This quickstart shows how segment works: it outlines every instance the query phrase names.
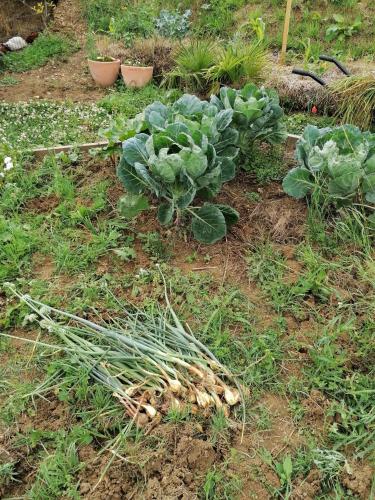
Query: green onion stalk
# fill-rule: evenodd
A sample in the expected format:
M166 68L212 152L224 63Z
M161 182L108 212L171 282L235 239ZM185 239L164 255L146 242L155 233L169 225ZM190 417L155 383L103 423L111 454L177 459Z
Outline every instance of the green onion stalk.
M172 406L177 407L187 404L194 406L194 411L206 412L215 408L229 415L229 409L243 400L241 388L235 378L195 336L183 326L170 304L165 285L165 295L167 307L164 311L159 307L147 312L135 307L126 310L123 318L112 319L106 323L98 324L70 313L53 308L12 289L13 293L35 312L40 326L58 337L62 345L50 346L56 349L65 351L71 358L75 366L87 369L92 379L110 389L115 397L124 405L126 413L138 422L144 424L156 418L161 412L166 411ZM49 344L39 343L45 346Z

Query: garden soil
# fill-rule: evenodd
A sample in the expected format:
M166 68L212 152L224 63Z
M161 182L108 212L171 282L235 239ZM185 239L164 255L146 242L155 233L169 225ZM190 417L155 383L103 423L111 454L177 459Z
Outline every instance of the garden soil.
M100 440L80 448L80 458L86 465L79 474L81 498L93 500L151 500L198 499L196 492L201 486L208 471L220 467L227 460L226 477L241 477L242 485L237 497L243 500L251 498L260 500L273 498L264 481L276 488L280 487L278 475L259 456L259 449L266 449L275 457L291 454L306 443L299 432L285 396L266 393L257 404L262 405L270 416L270 425L263 431L251 420L243 429L241 424L231 420L229 430L214 442L209 436L207 421L179 423L161 423L148 430L154 446L146 448L138 443L129 444L125 458L108 453L100 454L101 446ZM291 279L295 280L301 270L295 258L297 246L302 239L306 210L304 203L287 197L275 183L259 189L248 174L243 173L229 186L224 186L220 202L228 202L240 212L240 221L237 228L223 241L206 250L210 257L209 263L199 259L190 263L188 256L201 249L198 242L181 239L181 231L159 228L163 240L170 243L174 254L170 264L184 272L207 272L212 275L214 288L226 283L239 287L249 298L253 306L254 318L262 318L262 325L272 325L277 318L264 299L262 292L248 280L245 256L250 241L271 241L285 255L290 269ZM0 430L0 459L17 462L18 482L0 492L0 498L22 496L34 481L38 463L38 455L29 447L20 447L15 453L13 444L18 433L30 429L51 430L66 429L75 424L75 417L70 414L67 405L51 395L48 400L37 400L35 412L23 415L16 429ZM293 334L306 341L306 349L303 344L283 363L281 375L285 382L296 376L305 364L309 342L320 331L315 327L314 318L307 315L303 320L289 318L285 335ZM329 422L323 417L328 403L323 393L312 391L301 403L304 409L302 425L308 427L318 437L327 432ZM79 185L87 191L93 180L105 179L112 181L111 202L115 205L122 190L111 163L92 159L90 165L83 173ZM350 463L340 481L361 499L367 499L371 488L372 468L365 463ZM128 273L153 264L137 243L137 261L116 267L113 257L108 256L99 261L97 273ZM314 499L319 493L320 476L316 469L312 469L306 478L296 478L293 485L293 500ZM32 267L35 278L49 279L54 271L49 257L36 253L33 258ZM155 230L155 220L152 211L137 220L137 232ZM55 276L55 285L62 297L67 296L69 288L76 277ZM54 210L53 201L40 204L30 202L30 208L42 214ZM261 199L256 202L250 201L246 193L251 190L261 189ZM28 350L31 357L33 348L13 339L14 347ZM28 335L35 339L35 331L18 331L20 337ZM116 295L125 298L125 290L115 290ZM114 459L111 467L103 474L110 459ZM83 197L80 202L90 204L92 200ZM278 218L284 220L281 229Z

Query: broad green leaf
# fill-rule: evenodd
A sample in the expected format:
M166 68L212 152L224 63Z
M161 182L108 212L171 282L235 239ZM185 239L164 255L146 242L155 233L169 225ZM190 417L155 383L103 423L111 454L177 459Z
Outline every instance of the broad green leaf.
M124 155L123 155L117 168L117 174L120 180L124 185L127 190L131 193L136 194L143 192L147 185L142 178L139 176L134 167L133 167L126 162Z
M146 166L140 163L136 163L134 167L136 173L139 179L143 181L145 187L146 187L152 191L157 195L155 196L159 196L163 190L162 186L151 176Z
M175 102L173 106L174 110L183 115L188 116L203 112L202 111L202 104L201 100L197 97L189 94L185 94Z
M367 202L372 203L374 203L375 205L375 191L371 191L373 192L368 192L365 194L365 198Z
M220 157L226 157L233 160L237 157L239 152L239 148L233 146L229 146L220 151Z
M173 204L166 202L159 204L158 212L157 216L160 223L160 224L165 225L169 224L172 220L173 215L174 211L174 207Z
M140 194L132 194L130 193L125 195L120 198L118 207L119 211L123 217L129 220L137 216L140 212L145 210L149 208L149 204L148 200L144 195Z
M173 183L181 171L183 166L183 160L179 154L171 154L157 160L152 164L151 169L152 171L166 182L169 183Z
M192 229L194 236L199 242L207 244L212 244L224 237L226 233L226 224L224 215L217 207L211 204L205 204L203 207L193 212Z
M172 145L174 141L174 139L173 139L167 135L165 131L158 133L153 133L153 143L154 149L156 152L163 148L164 148L168 147Z
M284 179L282 185L285 192L289 195L295 198L300 199L307 195L307 193L311 190L312 184L312 178L310 172L306 169L302 167L296 167L290 170Z
M189 176L193 179L197 178L205 172L207 168L207 157L199 147L197 147L193 150L185 149L180 152L180 155L183 161L183 165L185 169Z
M235 100L237 95L236 90L233 89L228 87L222 87L220 90L220 98L222 102L224 105L225 109L233 109Z
M163 130L165 127L166 119L159 113L155 111L151 111L151 112L148 117L148 122L151 130L154 129L159 130Z
M374 173L370 173L364 176L363 179L363 184L362 186L365 193L371 192L375 192L375 171Z
M221 134L218 140L214 144L217 153L221 155L225 155L225 154L221 152L226 149L228 147L233 147L237 146L239 138L239 132L233 128L229 127Z
M173 195L176 205L180 209L184 209L188 207L192 202L196 196L197 190L195 185L192 179L185 175L183 178L183 181L180 186L176 187L173 191Z
M219 182L221 185L222 181L221 175L222 173L220 165L217 165L215 168L205 172L204 174L195 180L195 181L199 188L205 187L209 187L211 184L217 185Z
M373 173L375 173L375 154L366 160L366 161L364 165L365 172L368 174Z
M156 101L145 108L144 113L144 117L147 124L152 127L153 126L157 128L162 127L164 128L169 112L167 106L158 101Z
M216 157L217 159L216 152L216 151L213 145L212 144L208 144L206 154L208 162L208 168L212 168L216 163Z
M221 176L221 178L222 182L226 182L233 179L235 177L236 171L236 166L234 162L234 161L224 157L225 158L220 158Z
M290 455L288 455L284 458L283 463L283 470L285 474L287 481L291 481L290 480L292 476L293 468L292 461Z
M126 140L123 144L123 156L129 165L134 166L136 162L143 163L147 163L148 156L146 148L146 143L149 137L148 135L144 134L137 134L136 136Z
M230 124L232 120L233 116L233 110L231 109L226 109L228 110L223 110L218 113L215 120L216 122L216 127L219 132L223 132Z
M239 213L233 208L227 205L221 204L215 204L216 207L221 211L224 216L226 223L226 224L228 231L231 227L231 226L238 222L239 218Z
M165 132L165 134L172 138L176 142L177 138L181 133L190 134L190 130L186 124L181 122L177 122L170 124L166 127Z
M328 182L328 193L339 196L347 196L355 193L359 186L363 175L364 171L357 166L348 164L337 168L336 173L340 175L334 175L332 179Z
M224 107L222 102L217 96L213 95L211 95L210 100L210 104L212 104L218 110L222 110Z

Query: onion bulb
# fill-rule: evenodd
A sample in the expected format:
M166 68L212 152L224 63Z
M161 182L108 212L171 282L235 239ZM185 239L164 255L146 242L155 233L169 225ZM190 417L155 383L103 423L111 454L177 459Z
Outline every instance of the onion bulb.
M188 369L189 369L190 372L196 375L201 379L203 379L204 376L201 370L192 365L190 365Z
M142 405L142 406L146 412L148 416L152 419L153 418L157 415L157 411L153 406L148 404L147 404Z
M182 385L179 380L175 379L168 379L171 391L176 394L180 394L182 390Z
M203 408L207 408L210 405L211 399L210 397L206 392L200 391L197 389L196 390L196 397L198 405Z
M230 388L226 386L224 390L224 396L227 403L231 406L232 406L238 403L239 399L239 393L237 389L230 389Z

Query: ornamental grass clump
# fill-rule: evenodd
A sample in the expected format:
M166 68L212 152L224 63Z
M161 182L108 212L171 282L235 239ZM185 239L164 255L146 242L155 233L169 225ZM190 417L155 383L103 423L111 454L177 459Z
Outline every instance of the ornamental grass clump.
M33 317L43 329L58 337L61 344L53 348L65 351L77 369L85 368L93 380L107 387L125 408L126 414L142 427L172 409L180 409L189 407L192 413L210 414L213 410L219 409L229 415L229 408L238 404L241 399L241 390L233 376L199 340L182 324L170 304L166 293L167 310L163 311L159 306L149 312L136 308L126 309L124 317L111 320L111 322L98 324L69 313L50 307L26 295L21 295L12 290L18 297L34 311Z
M330 91L336 98L338 102L338 114L341 118L343 123L349 123L357 126L365 130L370 129L375 117L375 77L372 75L360 76L354 75L330 84Z

